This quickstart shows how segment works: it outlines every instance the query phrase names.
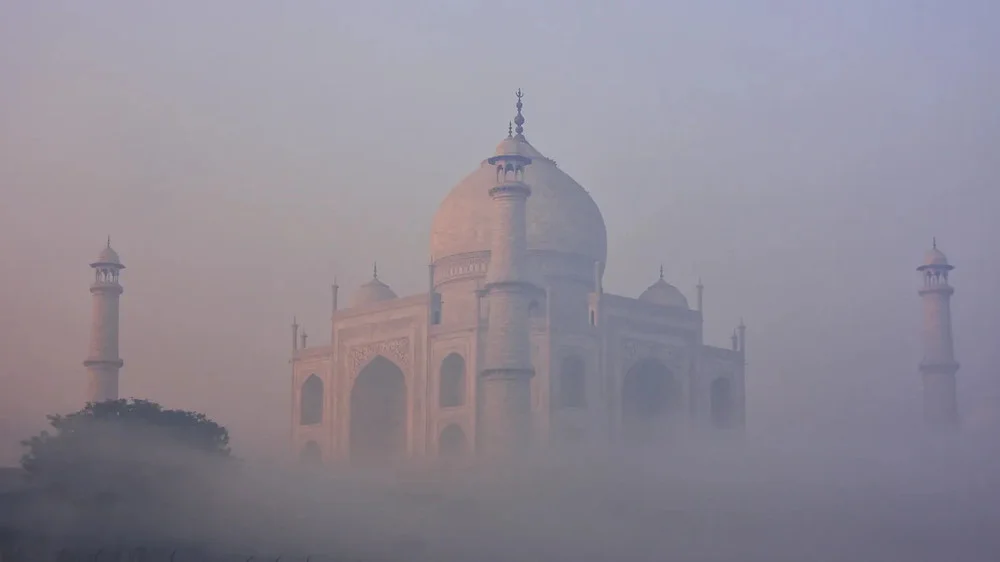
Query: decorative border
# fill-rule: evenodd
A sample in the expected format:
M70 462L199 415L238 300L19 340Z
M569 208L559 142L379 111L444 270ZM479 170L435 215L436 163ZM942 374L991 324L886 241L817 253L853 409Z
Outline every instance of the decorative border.
M376 356L381 355L395 362L402 367L409 367L411 362L410 355L410 337L400 337L353 347L348 351L348 360L352 377L356 376L365 365Z
M655 358L660 360L667 366L676 369L684 367L685 363L685 353L683 348L675 346L669 346L647 341L628 339L622 341L622 355L626 366L630 365L637 360L647 358Z

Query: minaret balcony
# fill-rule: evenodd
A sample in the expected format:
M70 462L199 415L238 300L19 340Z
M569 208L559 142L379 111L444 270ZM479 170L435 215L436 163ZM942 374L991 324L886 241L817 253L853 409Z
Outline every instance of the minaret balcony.
M933 284L931 285L926 285L920 288L918 292L920 296L931 294L939 294L947 296L954 294L954 288L947 284Z
M84 367L97 366L107 366L120 368L124 366L124 361L121 359L111 359L93 358L89 358L84 361Z

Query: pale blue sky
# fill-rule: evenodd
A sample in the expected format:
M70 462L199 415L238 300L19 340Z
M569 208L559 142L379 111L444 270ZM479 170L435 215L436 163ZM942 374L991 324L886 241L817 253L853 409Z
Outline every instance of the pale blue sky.
M749 409L753 429L910 419L919 413L917 264L935 234L956 266L954 313L962 408L977 419L999 412L1000 260L991 245L1000 234L995 218L1000 205L1000 5L993 1L480 2L50 1L15 0L0 5L0 266L4 329L0 342L0 434L7 442L37 428L46 412L74 408L84 394L91 261L109 232L126 265L122 324L123 392L204 411L230 426L244 451L271 451L285 440L289 398L288 326L293 313L316 339L328 337L329 284L336 274L348 293L370 274L372 260L399 294L424 290L430 219L447 190L493 151L513 113L513 90L524 88L528 139L588 189L603 211L609 233L608 291L634 296L656 279L658 265L691 298L698 275L705 279L708 340L721 346L742 315L749 327ZM16 446L0 455L13 461Z

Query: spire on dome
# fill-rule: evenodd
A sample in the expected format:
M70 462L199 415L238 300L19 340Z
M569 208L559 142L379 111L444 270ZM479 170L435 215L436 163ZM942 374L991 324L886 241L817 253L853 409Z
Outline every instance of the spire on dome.
M512 138L513 136L513 128L512 121L509 121L508 128L508 137L506 138Z
M378 279L378 273L377 266L377 262L374 262L373 265L373 279Z
M108 235L107 240L107 248L110 248L111 246L110 241L111 243L111 239L110 235Z
M113 266L119 269L124 269L124 265L122 264L119 256L115 250L113 250L110 244L110 235L107 239L106 247L101 250L96 261L90 265L91 267L106 266Z
M674 286L665 281L664 267L661 264L657 281L647 288L638 298L639 301L664 306L677 307L685 309L689 308L688 302L681 292Z
M517 135L516 138L520 139L524 139L524 130L523 125L525 120L522 114L523 103L522 102L523 94L520 87L515 94L517 98L516 107L517 112L513 122L516 126L515 131Z
M932 237L932 247L933 249L937 249L936 236L934 237Z

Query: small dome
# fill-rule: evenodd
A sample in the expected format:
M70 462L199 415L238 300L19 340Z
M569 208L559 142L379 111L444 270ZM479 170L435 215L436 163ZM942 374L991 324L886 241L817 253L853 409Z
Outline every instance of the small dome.
M514 137L507 137L498 144L495 151L495 156L506 156L517 155L531 158L535 156L541 156L526 140L522 142L518 139Z
M111 248L109 240L107 245L100 253L96 261L91 265L117 265L123 267L119 256L116 251Z
M661 275L659 279L639 296L639 301L665 306L689 309L688 301L678 289L664 280L661 269Z
M942 251L938 249L936 239L932 243L932 248L925 253L923 262L921 266L916 269L919 271L932 270L950 270L954 267L950 265L946 256Z
M396 299L397 296L390 287L378 279L376 274L370 281L359 287L352 297L351 306L356 307L368 305L373 303Z
M924 265L931 266L945 266L949 265L946 255L935 246L926 252L924 261Z

